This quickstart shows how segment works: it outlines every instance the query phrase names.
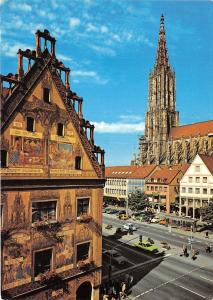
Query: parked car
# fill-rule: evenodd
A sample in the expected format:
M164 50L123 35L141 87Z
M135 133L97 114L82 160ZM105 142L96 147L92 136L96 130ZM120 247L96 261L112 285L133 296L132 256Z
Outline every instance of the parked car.
M111 260L116 263L120 265L122 265L126 263L127 261L125 257L119 254L119 252L116 252L118 251L111 249L113 250L105 250L103 253L103 255L105 255L110 258L111 256Z
M126 210L119 210L117 214L117 216L119 216L123 214L126 214Z
M117 214L118 212L118 210L116 209L111 209L109 213L112 214Z
M164 220L160 220L159 224L162 225L166 225L167 223L166 219L162 219Z
M105 211L108 215L109 214L111 213L111 208L106 208Z
M112 229L113 226L111 224L107 224L105 227L105 229Z
M151 223L159 223L161 219L160 218L159 216L155 216L155 217L151 219Z
M136 231L138 229L132 224L134 223L128 223L123 225L123 229L128 230Z
M119 217L119 219L124 220L130 219L128 218L130 217L126 214L120 214Z
M134 243L134 246L143 250L148 251L152 253L154 253L158 252L158 248L147 241L145 241L141 243L140 242Z

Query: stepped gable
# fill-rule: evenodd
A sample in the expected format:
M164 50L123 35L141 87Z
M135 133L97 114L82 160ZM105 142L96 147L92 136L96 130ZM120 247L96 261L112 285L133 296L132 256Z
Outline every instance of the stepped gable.
M175 127L171 128L169 138L174 140L183 138L187 138L199 136L205 136L209 134L213 134L213 120L208 120L210 121L206 121L192 124Z
M58 60L55 55L55 39L51 37L49 31L45 29L42 33L39 29L36 33L36 50L28 50L23 51L19 48L18 53L18 74L14 74L10 73L6 76L0 74L1 84L1 106L2 116L1 129L3 133L13 120L17 114L23 107L26 102L26 99L30 94L35 86L40 80L42 76L46 71L50 72L53 81L59 93L74 126L79 136L83 146L94 169L98 177L104 177L104 161L103 157L105 152L100 147L95 145L89 141L83 128L95 127L93 125L83 119L82 106L83 99L71 90L69 84L69 75L70 69L65 67L63 63ZM23 58L28 58L28 71L24 74L23 65ZM74 104L75 100L81 103L80 108L80 113L75 111ZM40 46L40 39L41 37L45 39L44 51L42 53ZM102 162L101 167L95 155L101 154L102 158L101 157ZM64 84L60 76L62 70L65 72L65 82ZM51 53L46 46L46 45L46 41L51 41ZM5 88L2 84L5 82L9 83L9 88ZM34 64L30 65L33 59Z

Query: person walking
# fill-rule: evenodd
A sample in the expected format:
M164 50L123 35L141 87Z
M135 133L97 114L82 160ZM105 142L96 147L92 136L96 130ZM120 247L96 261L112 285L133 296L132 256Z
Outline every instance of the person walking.
M209 238L209 234L207 230L206 233L206 238Z

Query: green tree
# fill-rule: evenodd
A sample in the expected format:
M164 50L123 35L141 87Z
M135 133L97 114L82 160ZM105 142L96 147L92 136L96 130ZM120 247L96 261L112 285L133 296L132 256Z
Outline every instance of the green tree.
M202 220L207 222L209 223L213 223L213 199L211 199L209 203L209 206L205 207L200 209L200 213L202 217Z
M142 191L137 191L135 192L130 194L128 199L129 203L129 208L134 211L141 210L142 210L148 206L149 206L149 203L147 199L147 195L141 192Z

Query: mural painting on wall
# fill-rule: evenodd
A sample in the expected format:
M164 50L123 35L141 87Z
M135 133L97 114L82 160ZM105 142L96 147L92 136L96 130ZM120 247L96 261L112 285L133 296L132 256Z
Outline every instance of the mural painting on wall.
M44 163L43 142L42 140L38 139L21 137L17 136L13 136L12 139L12 146L9 151L9 165L37 165L41 165Z
M53 142L50 143L50 148L49 155L50 163L51 167L56 168L74 168L74 163L73 146L70 144L65 144Z
M31 275L31 263L30 259L31 255L30 250L30 241L28 241L24 244L22 244L18 242L14 239L9 242L8 243L4 250L4 259L3 284L5 285L23 279L29 278Z
M11 208L11 215L10 224L13 226L25 224L27 222L26 218L25 209L25 205L23 204L23 200L20 194L18 193L15 197L13 204L13 206Z
M72 240L73 238L73 234L71 239L70 236L64 235L63 241L59 243L57 243L56 248L56 268L59 268L63 266L68 265L73 263L73 244Z

